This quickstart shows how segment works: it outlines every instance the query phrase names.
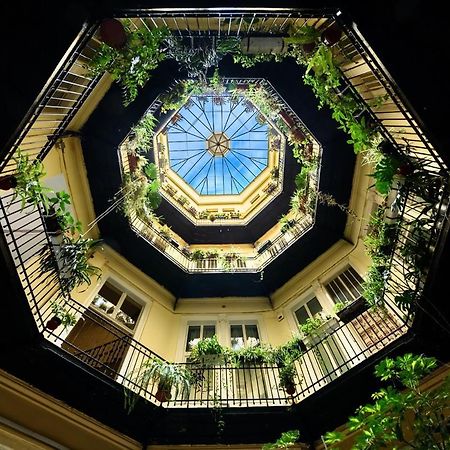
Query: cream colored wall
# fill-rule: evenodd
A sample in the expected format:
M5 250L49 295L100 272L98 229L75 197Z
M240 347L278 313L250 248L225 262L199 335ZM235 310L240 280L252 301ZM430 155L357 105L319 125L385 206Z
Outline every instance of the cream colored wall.
M109 428L104 425L28 385L22 381L0 370L0 448L10 448L15 450L56 448L56 446L73 449L133 450L142 449L141 444Z
M312 286L316 289L338 271L350 264L363 275L370 261L365 255L361 238L366 227L366 220L349 220L345 232L347 240L341 240L272 294L271 298L239 298L175 299L173 295L114 251L106 246L96 253L92 263L102 269L103 273L101 280L93 280L91 286L79 289L74 294L75 299L88 306L106 279L111 278L128 290L143 303L144 309L135 332L135 338L167 360L179 360L184 358L184 342L188 321L208 321L217 323L223 344L228 344L226 337L230 322L256 320L259 325L262 340L273 345L284 344L296 331L296 323L293 317L293 310L310 290ZM76 216L86 224L93 220L94 214L79 138L71 137L64 139L64 147L53 148L44 162L49 177L63 173L71 193ZM354 178L354 191L349 205L360 217L365 215L372 206L374 199L366 194L370 181L367 175L367 167L361 168L359 159Z

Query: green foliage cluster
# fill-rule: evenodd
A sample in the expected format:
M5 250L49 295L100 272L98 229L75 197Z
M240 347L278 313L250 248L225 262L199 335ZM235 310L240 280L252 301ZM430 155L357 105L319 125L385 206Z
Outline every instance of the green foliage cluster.
M157 170L154 163L149 163L143 167L142 172L136 172L125 174L121 192L123 199L121 206L124 214L127 218L131 219L135 214L139 217L144 218L153 217L153 211L158 208L161 202L161 196L159 192L160 185L157 176Z
M262 446L262 450L271 450L286 449L294 446L298 440L300 436L300 432L297 430L291 430L281 434L280 438L279 438L273 443L268 443Z
M396 229L398 225L387 223L384 219L384 208L380 207L370 216L367 233L364 239L364 241L366 252L371 258L373 262L378 265L382 265L386 264L393 248Z
M53 301L51 305L52 314L61 320L61 325L63 325L64 329L65 329L76 324L77 320L76 316L61 304L55 301Z
M362 285L363 291L363 296L369 304L369 305L374 306L382 304L384 300L384 292L386 280L386 277L388 274L386 266L380 266L373 263L369 268L364 281Z
M212 355L224 357L226 353L226 349L219 343L216 335L209 338L200 339L197 344L192 347L190 355L190 359L194 362L200 363L204 361L204 356L212 356Z
M90 62L88 67L93 76L102 75L105 71L110 73L113 79L121 85L123 92L123 102L126 107L136 98L139 88L144 86L150 77L151 73L166 56L163 50L163 43L169 35L169 30L166 28L159 28L149 29L145 27L131 31L131 24L125 24L127 39L126 45L121 49L114 49L103 42Z
M55 192L41 184L41 179L45 174L42 162L38 160L31 161L29 155L18 150L15 155L16 171L15 175L17 183L13 197L14 201L19 196L23 208L28 204L34 207L42 207L45 215L55 215L59 227L63 235L60 243L55 246L50 242L43 246L39 253L40 263L40 274L56 271L59 275L61 290L60 296L69 295L74 288L85 284L90 285L92 276L100 277L101 272L99 268L90 264L89 260L95 250L100 244L99 240L86 239L78 235L81 230L81 223L75 220L68 209L71 202L69 194L63 191ZM55 308L59 305L55 304Z
M299 329L300 335L304 337L313 336L318 334L318 330L332 317L321 314L323 313L318 313L312 317L309 317L304 323L299 325Z
M13 201L20 197L22 210L27 205L35 207L42 206L44 214L49 215L55 214L61 231L73 234L81 231L81 223L75 220L68 209L71 203L70 195L64 191L55 192L48 188L42 185L41 179L45 176L44 167L42 161L35 159L32 162L28 154L24 153L19 149L14 156L13 159L16 164L15 175L14 175L17 184L14 189Z
M437 366L436 359L409 354L393 359L388 357L375 367L375 375L382 381L389 381L394 384L375 392L372 396L374 403L361 406L349 420L348 426L350 431L359 432L356 437L351 449L360 450L366 450L412 448L420 450L444 450L450 446L449 408L450 400L450 377L446 378L442 384L436 388L427 391L420 388L421 380ZM333 448L338 448L338 444L344 439L344 434L337 432L330 432L325 435L325 442Z
M14 201L19 197L21 201L22 210L27 204L36 207L42 205L47 212L49 208L48 194L51 190L45 187L41 184L41 180L45 175L43 163L40 160L36 159L32 161L28 154L24 153L19 149L15 154L13 159L16 164L15 175L16 183L17 183L14 189L13 200Z
M54 246L50 242L42 248L40 252L40 270L42 274L51 271L58 271L62 295L69 295L73 289L84 284L90 285L92 277L100 277L101 271L98 267L91 265L89 261L94 252L101 244L101 240L95 240L81 237L83 236L75 237L67 234L63 236L60 244Z
M141 392L148 392L152 390L153 385L149 387L150 383L157 383L159 389L169 393L174 388L176 397L181 390L185 392L189 390L193 381L191 372L178 364L167 362L155 356L144 361L135 374L130 374L131 385L133 390L129 389L125 389L125 408L129 414L134 408L139 398Z
M157 124L157 120L154 115L150 113L146 113L144 117L130 130L134 133L134 145L137 150L137 153L142 154L140 153L145 152L149 149L154 132L154 130Z
M378 192L382 195L387 195L391 188L393 181L394 177L397 173L401 163L397 158L391 155L381 155L375 165L375 169L372 175L375 179L375 187Z

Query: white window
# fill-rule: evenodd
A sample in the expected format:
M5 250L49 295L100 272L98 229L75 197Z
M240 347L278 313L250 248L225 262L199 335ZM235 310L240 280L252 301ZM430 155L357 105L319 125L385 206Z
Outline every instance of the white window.
M143 306L133 299L126 293L111 283L110 282L106 282L95 296L92 302L92 305L110 318L131 330L135 329L138 320L143 308Z
M362 286L363 280L359 274L351 267L350 267L336 277L325 286L326 290L335 304L340 303L349 304L361 298L363 290Z
M185 352L190 352L193 347L202 339L210 338L216 335L216 325L209 323L207 324L203 324L189 325L188 327L186 340L185 347Z
M295 316L299 325L305 324L308 319L313 317L317 314L321 312L323 309L320 303L316 297L313 298L300 307L295 311Z
M245 346L254 346L259 344L260 340L258 328L257 324L253 323L254 324L231 324L230 327L231 347L233 350L237 350Z

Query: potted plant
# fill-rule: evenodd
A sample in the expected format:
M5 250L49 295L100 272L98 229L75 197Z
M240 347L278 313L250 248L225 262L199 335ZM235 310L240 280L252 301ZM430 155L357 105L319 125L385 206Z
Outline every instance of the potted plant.
M330 47L336 44L340 39L342 35L342 31L335 22L333 24L323 31L321 35L321 39L324 44Z
M63 325L65 329L70 326L76 325L77 320L76 316L72 313L71 313L65 308L57 302L52 302L51 308L53 315L46 324L46 329L53 331L61 325Z
M180 365L165 361L155 356L153 356L142 363L135 376L131 376L132 384L139 388L139 392L144 391L148 391L148 387L151 382L157 384L157 390L154 396L159 402L168 402L172 397L172 389L174 389L174 394L176 398L180 391L186 391L190 389L192 377L191 373ZM129 413L133 409L139 397L139 393L127 391L125 391L125 407Z
M85 284L90 285L92 276L101 277L101 269L88 263L93 254L100 245L102 240L87 239L82 237L75 238L72 236L64 235L60 244L54 246L50 243L46 244L42 249L40 253L40 269L41 273L52 272L58 272L61 286L63 293L68 294L75 288Z
M297 372L293 361L286 361L279 369L280 387L285 390L288 395L293 396L296 391L296 386L295 379Z
M18 150L16 154L13 158L16 164L15 174L11 175L7 175L0 178L0 188L4 190L14 189L13 202L16 198L20 198L22 210L27 204L37 206L42 205L46 211L49 205L46 193L51 190L41 185L41 180L45 175L44 167L41 161L36 159L31 162L29 155Z
M348 323L368 309L369 306L364 298L365 297L360 296L359 298L351 302L339 302L334 305L334 311L339 318L343 323Z
M103 75L105 71L109 72L114 80L120 83L123 89L123 102L126 107L136 98L138 92L138 88L144 86L150 77L151 73L166 56L163 50L163 42L170 32L165 28L153 28L143 27L132 31L128 24L125 24L126 39L126 44L121 47L115 42L113 47L103 42L89 63L89 69L94 76Z
M247 341L246 345L237 350L233 351L233 359L237 366L258 365L272 362L272 350L270 347L260 344L259 340L250 337ZM254 339L253 343L250 339Z
M159 234L163 237L168 240L171 240L172 236L172 232L171 228L167 225L163 225L159 230Z
M48 233L53 235L57 235L67 231L74 235L77 232L81 232L81 223L74 218L68 209L71 203L70 195L64 191L60 191L48 198L48 202L49 206L47 211L44 211L43 216L45 227Z
M99 32L101 41L111 47L118 50L124 47L127 42L127 36L126 31L123 25L119 20L112 18L106 18L100 23Z
M192 251L190 255L192 260L195 261L200 261L206 258L205 252L204 252L200 249L194 249L196 250Z
M190 342L189 344L191 347L190 360L195 363L203 365L209 365L216 364L222 362L226 354L226 350L219 343L216 335L212 336L212 337L199 340L198 342Z
M284 38L284 42L287 44L299 45L304 52L308 54L314 51L316 47L318 40L320 36L320 32L313 26L305 25L298 29L292 28L289 33L290 37Z

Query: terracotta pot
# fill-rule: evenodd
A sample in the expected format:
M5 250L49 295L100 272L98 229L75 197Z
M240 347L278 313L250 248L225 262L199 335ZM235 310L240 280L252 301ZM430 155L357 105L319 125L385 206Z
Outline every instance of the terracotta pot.
M414 168L411 164L407 163L404 164L402 164L399 168L398 166L397 173L398 175L407 176L411 174L414 170Z
M287 394L291 395L291 396L295 394L296 390L296 388L294 384L290 384L286 386L285 385L285 390Z
M171 390L166 387L167 386L158 385L158 389L155 395L155 397L158 401L162 402L166 402L170 400L171 398Z
M315 49L316 47L316 42L312 42L310 43L306 43L301 45L301 47L304 52L304 53L308 54L312 53Z
M295 123L293 119L286 111L282 110L280 113L281 117L286 124L290 127L292 127L294 124Z
M53 316L46 324L46 329L53 331L60 326L62 322L60 318L56 316Z
M323 43L328 46L332 46L337 43L340 39L342 35L342 30L335 24L334 24L329 27L322 33L321 38Z
M128 158L129 168L130 172L135 172L137 168L138 162L138 158L136 155L132 154L128 154Z
M0 189L3 190L9 190L16 187L17 185L17 180L15 176L13 175L8 175L0 177Z
M101 41L111 47L116 49L120 49L124 47L127 41L127 37L125 29L123 25L119 20L110 18L102 21L100 25L100 37Z
M291 134L293 138L297 141L304 141L306 137L302 130L298 128L295 128L291 130Z

